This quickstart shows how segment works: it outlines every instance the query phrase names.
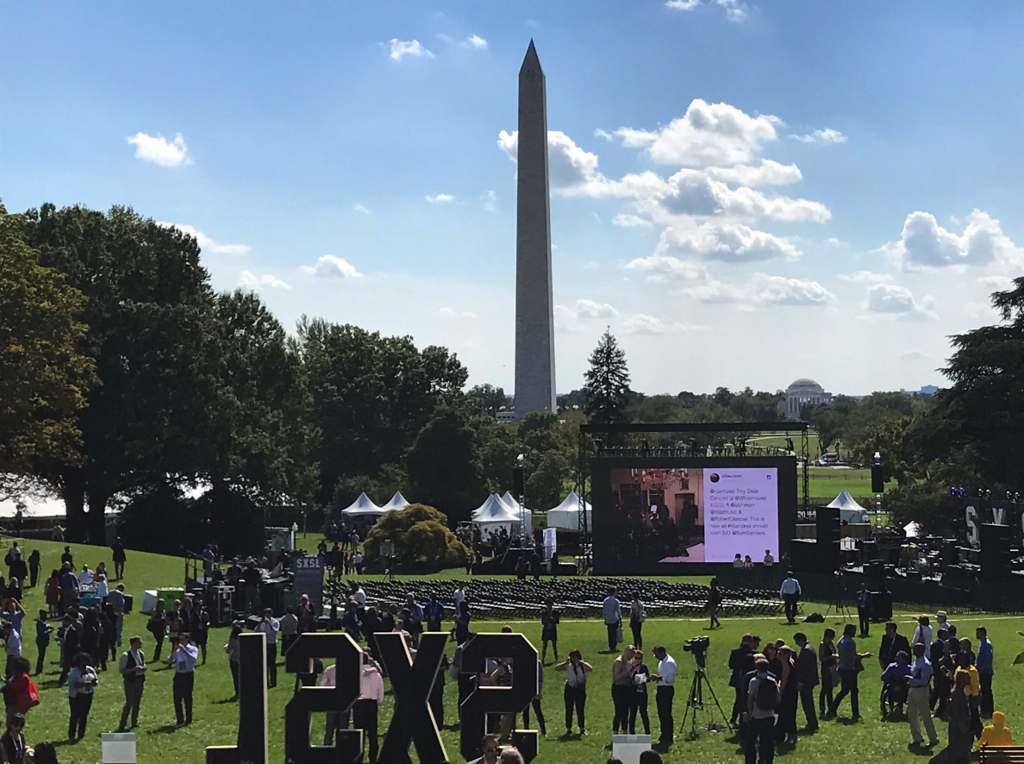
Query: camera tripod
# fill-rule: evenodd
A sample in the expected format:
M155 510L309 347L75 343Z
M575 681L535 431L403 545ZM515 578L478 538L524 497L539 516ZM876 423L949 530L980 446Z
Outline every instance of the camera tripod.
M837 586L835 598L831 600L825 614L826 618L834 611L837 616L842 616L849 621L850 616L849 610L844 601L844 597L843 593L844 589L841 569L835 573Z
M691 727L687 735L688 739L693 740L699 737L697 715L707 712L709 716L713 713L705 708L704 693L705 687L722 717L726 727L731 731L732 726L717 698L710 681L706 675L703 662L698 661L693 677L680 730L682 733L686 728L687 718L690 719ZM707 724L700 725L707 729L711 729L712 724L709 719Z

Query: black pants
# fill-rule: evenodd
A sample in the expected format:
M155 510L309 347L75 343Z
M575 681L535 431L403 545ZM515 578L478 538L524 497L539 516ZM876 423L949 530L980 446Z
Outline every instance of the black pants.
M546 723L542 708L540 697L536 697L531 701L531 705L537 718L539 728L542 735L546 735ZM524 729L529 729L530 725L530 709L528 706L523 712Z
M734 689L735 694L733 706L730 719L730 724L736 724L738 720L746 710L743 706L742 701L743 695L741 686L736 685ZM742 682L742 678L740 678L737 682Z
M642 636L642 629L643 623L639 621L630 622L630 628L632 633L634 646L641 649L643 645Z
M355 728L362 729L369 746L369 762L376 762L378 755L378 705L376 701L371 699L359 699L353 707L353 722Z
M820 716L825 716L833 702L833 685L831 668L823 666L821 669L821 682L818 699L819 709Z
M791 623L796 620L797 612L798 594L786 594L783 595L785 606L785 614L787 621Z
M30 584L32 588L36 587L38 580L39 572L39 568L34 566L30 568Z
M567 731L571 729L573 710L575 708L577 723L581 732L585 731L585 714L586 692L585 686L571 686L566 683L564 693L565 715L565 724Z
M614 708L613 727L613 731L616 735L621 731L625 732L628 728L628 724L630 696L634 691L632 685L622 685L612 684L612 699Z
M859 717L859 700L857 670L839 670L841 685L841 690L834 700L831 707L830 712L834 715L842 701L849 693L851 700L851 704L852 714L854 718Z
M629 734L633 735L636 734L636 718L639 713L643 724L644 734L650 735L650 723L648 715L648 697L646 691L641 692L633 690L629 708Z
M193 691L194 685L194 672L176 672L173 679L173 696L176 718L178 725L192 722Z
M91 708L93 697L93 693L87 693L79 692L75 697L69 698L70 714L68 738L72 740L84 738L86 730L87 719Z
M806 721L806 725L809 730L817 729L818 725L817 715L815 709L814 686L807 686L806 684L799 690L799 695Z
M744 743L745 764L772 764L774 757L774 716L763 719L751 719L746 726L747 732Z
M268 686L272 688L276 686L277 672L277 642L266 644L266 654L268 681Z
M993 675L979 672L980 686L981 691L980 698L980 712L983 717L991 717L994 710L994 701L992 693L992 683Z
M231 672L235 698L239 695L239 678L240 666L239 662L229 660L229 664Z
M861 636L868 636L870 627L870 608L858 608L859 623Z
M656 693L656 704L659 718L660 734L659 741L666 744L673 742L674 724L672 708L674 697L674 686L658 686Z
M608 643L609 651L614 652L617 650L618 640L617 635L621 622L610 624L606 624L608 635Z
M40 676L43 672L45 655L47 649L47 645L43 644L37 644L38 654L35 673Z

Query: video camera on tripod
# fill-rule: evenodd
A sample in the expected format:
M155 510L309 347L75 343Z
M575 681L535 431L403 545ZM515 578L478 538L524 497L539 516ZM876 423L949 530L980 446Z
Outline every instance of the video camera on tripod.
M707 636L697 636L685 641L684 646L684 651L691 652L699 668L703 669L706 664L706 659L707 651L710 645L710 638Z

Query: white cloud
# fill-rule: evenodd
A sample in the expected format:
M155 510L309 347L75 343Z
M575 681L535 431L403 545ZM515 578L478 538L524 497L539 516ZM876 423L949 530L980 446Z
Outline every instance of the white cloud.
M663 230L654 256L681 256L728 262L749 262L785 258L791 260L798 259L802 252L786 239L736 223L705 223L695 230L677 230L670 227Z
M748 7L743 3L738 0L715 0L716 4L725 9L727 19L732 22L736 23L740 23L744 21L748 18Z
M923 298L920 302L916 301L911 291L904 287L892 284L875 284L868 289L868 295L865 307L868 312L897 317L919 319L937 319L938 317L934 310L935 300L929 296Z
M651 227L652 223L644 218L631 214L617 214L612 220L613 225L626 228L643 227Z
M420 58L421 57L431 59L436 58L433 53L420 44L418 40L404 41L392 38L390 42L390 58L396 61L400 61L407 56Z
M789 138L803 143L819 145L844 143L848 140L847 136L839 131L829 128L815 130L810 133L802 135L794 134L789 134Z
M707 283L682 289L681 293L691 297L704 304L731 304L735 303L748 304L753 302L752 296L741 287L716 280L711 280Z
M692 260L682 260L676 257L657 254L642 258L637 258L626 264L625 269L646 273L648 281L664 281L668 280L689 282L694 281L706 281L709 277L706 267L702 263Z
M200 247L203 252L210 253L234 255L240 255L250 253L250 247L242 244L218 244L210 237L199 231L192 226L187 224L176 224L158 221L156 224L164 227L175 228L182 232L195 238Z
M477 314L467 311L459 312L450 307L446 306L438 309L437 314L446 318L461 318L469 320L475 319L477 318Z
M695 331L710 331L710 327L702 325L692 325L678 322L666 323L656 317L645 314L636 314L622 324L623 333L631 334L652 335L662 335L667 333Z
M453 202L455 198L451 195L441 193L443 194L432 195L434 196L428 195L424 198L428 203L435 204L444 204Z
M968 217L963 234L957 235L940 226L932 214L919 211L911 213L905 220L900 239L883 245L879 251L889 256L906 271L928 268L940 268L953 265L970 266L985 266L996 263L1006 266L1019 266L1024 259L1024 250L1018 247L1004 234L998 221L982 211L975 209Z
M490 190L483 196L484 208L487 212L496 212L496 204L497 196L495 190Z
M701 5L701 0L667 0L665 6L670 9L680 11L689 11L694 9Z
M572 306L554 305L554 319L556 328L567 331L578 331L584 328L582 324L592 321L612 319L619 315L618 311L608 303L600 303L587 299L578 299Z
M756 273L747 284L735 285L713 280L705 284L683 289L682 293L708 304L727 304L734 303L750 308L757 306L823 306L836 302L835 296L818 282Z
M847 274L841 274L837 276L840 281L867 283L879 283L890 282L894 279L890 274L870 272L872 271L861 270Z
M660 163L691 166L729 166L749 162L764 144L778 139L775 127L781 120L769 115L750 116L736 107L724 103L710 104L701 99L694 99L683 117L675 119L662 129L655 131L621 128L615 132L627 147L641 147L646 149L653 160Z
M614 140L614 135L606 130L598 128L594 130L594 136L598 137L610 142Z
M977 282L982 285L995 291L1005 291L1010 289L1014 286L1013 279L1007 276L999 275L990 275L977 278Z
M923 351L919 350L910 350L900 354L900 359L904 361L916 361L929 359L932 357Z
M357 203L352 206L353 211L357 212L364 215L371 215L372 211L362 203Z
M174 167L191 162L186 144L181 133L177 134L170 143L161 135L151 136L141 131L134 136L130 137L126 140L135 146L135 157L147 161L166 167Z
M717 180L734 183L745 186L772 185L779 185L793 183L802 180L802 173L795 164L786 165L767 159L762 159L759 166L737 165L730 167L709 167L706 171L709 176Z
M487 40L475 34L473 34L459 43L460 46L477 50L486 50L488 46Z
M240 275L238 285L243 288L255 291L263 287L276 288L281 288L286 290L290 290L291 286L282 280L273 275L268 274L258 276L247 270L243 270Z
M326 255L319 257L315 266L301 266L300 268L303 272L326 278L335 277L349 279L362 277L355 267L343 258L332 255Z

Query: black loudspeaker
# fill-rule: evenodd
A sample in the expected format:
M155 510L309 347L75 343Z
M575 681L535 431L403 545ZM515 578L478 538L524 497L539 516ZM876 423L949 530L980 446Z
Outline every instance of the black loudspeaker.
M819 507L815 510L817 546L820 564L818 569L823 572L834 572L839 566L841 557L840 550L841 523L839 509L824 507Z
M873 463L871 467L871 491L876 494L881 494L885 492L885 477L883 464L879 463Z
M1010 572L1011 546L1011 530L1010 526L981 523L980 530L981 553L980 558L980 580L984 582L1009 580Z
M879 588L884 584L886 577L885 565L883 560L875 559L868 563L866 572L872 589Z
M521 466L516 466L512 468L512 489L513 497L518 501L520 497L525 496L525 468Z

